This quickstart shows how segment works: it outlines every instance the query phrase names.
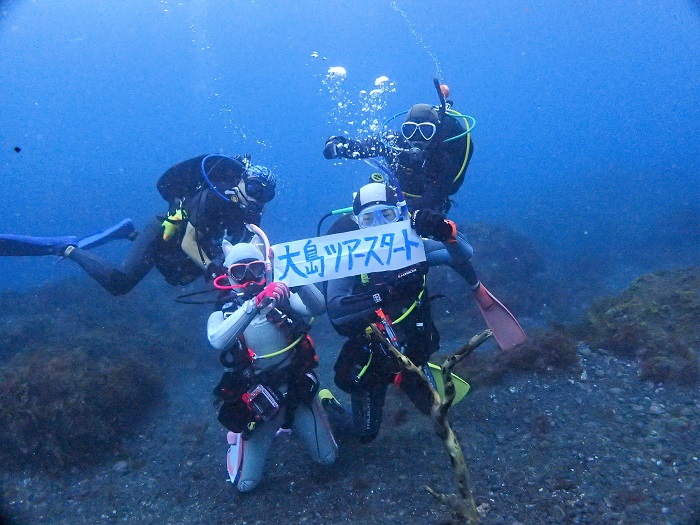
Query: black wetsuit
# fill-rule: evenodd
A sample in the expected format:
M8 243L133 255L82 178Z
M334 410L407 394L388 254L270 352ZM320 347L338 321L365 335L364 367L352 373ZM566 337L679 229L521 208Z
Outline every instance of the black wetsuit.
M171 286L188 284L204 274L204 270L182 250L181 244L186 228L186 223L179 228L178 233L166 241L163 237L162 217L155 217L140 232L123 262L117 265L100 257L89 251L76 248L67 256L77 263L109 292L115 295L127 294L155 265ZM215 193L203 179L201 173L201 165L205 154L171 167L159 180L158 189L170 202L170 212L180 207L186 212L188 220L198 232L198 247L211 261L221 256L220 240L226 234L234 243L245 237L245 222L260 224L261 210L242 209L238 204L225 200ZM237 185L245 169L244 165L236 159L220 156L215 156L207 160L205 167L211 182L226 197L225 191Z
M348 140L346 148L338 150L342 157L356 159L375 157L384 157L394 170L411 212L418 209L430 209L446 213L452 205L448 197L457 192L464 179L464 172L455 183L455 179L464 166L466 149L468 143L467 166L473 153L473 142L464 137L448 142L444 141L465 131L454 117L446 115L436 134L426 152L425 160L411 161L408 151L409 145L403 136L387 133L380 137L373 137L362 141ZM395 143L397 149L387 146Z
M379 320L375 312L379 306L393 322L393 327L403 353L424 370L430 356L439 349L440 336L433 322L425 280L429 267L447 265L462 277L472 291L480 284L471 262L472 248L462 233L458 231L455 242L445 243L429 239L423 239L426 256L426 262L396 271L350 277L329 281L324 286L327 314L337 332L348 338L341 351L334 367L336 384L351 395L352 411L348 412L339 406L329 411L329 416L340 431L353 434L365 443L375 438L380 428L384 401L388 384L393 381L400 368L394 357L382 353L375 340L366 335L366 327ZM429 413L432 397L425 384L412 374L403 373L400 386L422 413ZM348 216L344 216L334 223L328 234L357 230L359 226ZM358 373L367 364L370 349L373 360L358 380Z
M394 357L382 352L373 336L369 336L365 331L369 324L378 320L376 310L380 307L389 318L395 321L393 326L404 353L418 366L426 364L430 355L439 349L439 334L432 320L425 282L428 266L426 262L401 270L350 277L329 281L325 291L328 316L337 332L349 338L343 347L334 367L336 384L345 391L351 394L352 414L347 416L329 413L335 424L351 428L339 429L350 431L363 442L369 442L378 434L381 423L383 406L387 388L400 370ZM429 413L431 400L430 393L416 377L404 373L400 386L422 412ZM358 229L356 224L347 216L334 223L329 234ZM373 360L359 378L359 372L368 362L371 351ZM411 313L401 318L409 308Z

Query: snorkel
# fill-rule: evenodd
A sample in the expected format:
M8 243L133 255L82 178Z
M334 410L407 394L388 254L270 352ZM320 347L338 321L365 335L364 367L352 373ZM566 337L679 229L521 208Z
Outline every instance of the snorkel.
M319 221L317 227L317 237L321 237L321 228L323 223L327 218L339 215L348 215L353 213L353 208L353 206L342 208L341 209L333 210L325 214Z
M439 78L434 78L434 85L436 89L440 102L440 106L438 111L438 115L441 123L443 119L446 111L446 103L445 94L443 91L443 87L440 83ZM449 95L449 89L445 84L444 88Z
M267 236L260 227L251 223L246 224L247 229L256 235L263 241L264 247L265 276L268 283L273 282L273 262L274 254L272 250Z

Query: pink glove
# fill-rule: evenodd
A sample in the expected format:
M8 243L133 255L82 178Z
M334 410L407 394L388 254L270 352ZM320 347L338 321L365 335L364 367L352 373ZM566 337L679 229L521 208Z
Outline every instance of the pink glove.
M272 282L267 285L264 290L255 297L255 304L258 309L269 307L273 308L281 305L290 299L290 291L288 286L281 282Z

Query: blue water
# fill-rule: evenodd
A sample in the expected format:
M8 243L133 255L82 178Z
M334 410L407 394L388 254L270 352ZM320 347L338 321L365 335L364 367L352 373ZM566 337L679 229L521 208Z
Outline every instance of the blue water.
M0 231L38 235L89 234L129 216L139 224L166 208L154 187L158 176L174 163L205 152L252 153L255 162L271 166L281 178L280 189L262 222L274 242L312 236L319 218L329 209L346 206L369 172L363 163L325 161L321 154L325 137L345 131L355 134L360 124L361 90L371 91L378 76L387 75L394 86L375 116L381 121L417 102L437 102L431 79L437 74L451 87L456 109L476 117L475 153L451 216L458 221L500 222L531 237L555 270L574 279L587 271L603 271L622 280L652 269L697 263L700 244L700 10L695 2L672 0L643 2L616 0L514 2L510 1L370 2L296 0L292 2L201 0L196 1L54 2L2 2L0 11L0 191L3 197ZM0 289L19 288L81 273L77 266L44 258L3 258L0 262ZM329 66L344 66L349 74L341 87L323 83ZM100 252L117 259L127 247L114 244ZM338 101L352 106L339 113Z

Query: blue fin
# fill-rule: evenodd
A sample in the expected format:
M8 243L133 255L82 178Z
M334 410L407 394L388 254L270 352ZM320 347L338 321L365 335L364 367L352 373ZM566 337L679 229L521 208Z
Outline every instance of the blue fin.
M74 236L44 237L38 237L22 235L8 234L0 234L0 256L36 256L57 255L62 248L70 244L74 245L78 245L78 238Z
M126 239L131 237L135 231L132 219L126 219L103 231L81 239L75 236L40 237L14 234L0 234L0 256L38 256L57 255L68 245L72 245L87 249L95 247L115 239Z

